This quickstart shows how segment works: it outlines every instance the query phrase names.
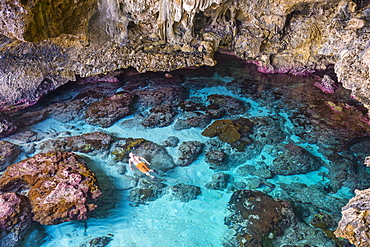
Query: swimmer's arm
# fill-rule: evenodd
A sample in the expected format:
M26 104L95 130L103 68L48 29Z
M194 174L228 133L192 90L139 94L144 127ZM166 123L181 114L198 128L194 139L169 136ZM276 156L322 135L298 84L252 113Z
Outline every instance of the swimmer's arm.
M142 161L149 165L150 166L151 165L145 158L141 157L140 157Z
M133 167L132 166L132 162L133 161L129 160L129 165L132 171L134 171Z

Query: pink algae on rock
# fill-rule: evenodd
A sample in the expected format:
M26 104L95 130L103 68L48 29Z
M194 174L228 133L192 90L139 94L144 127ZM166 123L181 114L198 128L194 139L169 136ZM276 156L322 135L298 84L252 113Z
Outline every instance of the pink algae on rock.
M86 123L93 125L97 125L103 127L109 127L116 121L130 114L130 107L133 102L134 95L130 93L126 92L121 92L103 100L94 103L90 105L86 112Z
M64 222L76 220L86 219L88 213L96 207L95 201L100 198L101 192L98 187L97 181L95 175L86 165L82 158L73 153L65 152L51 152L47 153L41 153L22 161L8 167L0 179L0 191L9 191L20 192L28 189L28 198L31 205L33 216L33 220L45 225L58 224Z
M25 196L11 192L0 194L0 227L1 231L10 232L16 225L23 224L27 224L27 221L30 222L31 216L31 209L28 202L27 198Z
M0 194L0 247L17 247L19 242L23 237L26 232L31 228L32 218L31 206L27 197L23 195L12 192L8 192Z

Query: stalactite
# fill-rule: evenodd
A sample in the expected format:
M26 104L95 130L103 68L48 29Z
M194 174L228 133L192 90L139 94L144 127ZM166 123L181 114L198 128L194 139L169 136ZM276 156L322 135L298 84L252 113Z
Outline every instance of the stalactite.
M200 11L204 12L207 8L213 7L216 12L224 12L227 10L216 8L224 1L220 0L203 0L199 1L191 0L160 0L160 4L158 20L158 28L159 36L163 39L170 43L177 43L180 41L183 43L187 43L192 39L194 26L194 18L196 13ZM174 30L174 24L179 22L181 27L182 26L185 31L180 35L175 32L178 30ZM215 20L219 17L220 13L216 13L216 15L212 16Z
M106 27L104 27L106 32L112 39L118 43L123 43L128 36L128 27L129 21L127 17L120 11L120 6L117 0L98 0L98 7L99 11L105 19L104 23Z
M174 20L172 16L173 2L173 0L161 0L160 2L158 19L157 24L158 22L158 27L159 37L163 40L169 41L171 44L171 41L175 41L175 36L173 28Z

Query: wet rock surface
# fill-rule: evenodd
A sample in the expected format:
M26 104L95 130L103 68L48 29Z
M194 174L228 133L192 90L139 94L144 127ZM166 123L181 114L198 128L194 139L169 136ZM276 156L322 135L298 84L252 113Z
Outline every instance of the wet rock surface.
M334 93L338 88L338 83L332 79L329 75L324 75L322 79L314 84L315 86L319 88L325 93Z
M166 151L162 146L153 142L140 138L121 138L114 142L112 146L111 151L115 158L115 160L119 161L128 162L129 154L130 152L134 152L136 156L137 155L141 156L150 161L152 169L165 171L175 167L175 164L172 157Z
M0 171L1 171L5 170L7 166L8 166L17 158L21 151L19 147L19 146L9 142L4 141L0 141Z
M335 236L348 239L349 241L357 247L363 247L368 246L369 242L369 235L367 230L366 230L369 226L368 222L369 218L368 214L369 212L369 203L370 189L364 190L355 190L356 196L349 200L346 206L342 207L342 219L338 222L338 227L335 231Z
M155 107L150 109L149 112L148 116L144 118L143 122L142 120L142 125L152 128L159 127L163 127L168 126L173 122L173 118L175 114L175 112L172 107L172 106L168 104L163 104L165 105L159 105Z
M12 165L7 168L0 179L0 190L3 192L13 191L18 193L28 191L27 195L33 215L32 219L42 224L49 225L75 220L79 220L86 219L89 212L93 210L97 206L92 202L97 200L101 195L94 173L86 167L85 162L79 157L71 153L55 152L37 154L33 157Z
M13 122L5 115L4 114L0 114L0 137L5 137L10 135L14 133L18 128L18 126Z
M153 201L157 199L165 194L166 187L167 186L159 181L149 180L148 180L144 178L139 180L138 186L137 186L131 190L129 195L128 200L136 204L145 204L149 202L149 201Z
M226 189L229 177L228 175L222 172L219 172L212 175L212 180L204 185L206 186L205 187L209 189L218 190Z
M23 195L12 192L0 193L0 227L1 231L0 236L0 247L16 247L22 239L26 232L31 228L32 218L31 206L29 201L27 197Z
M198 141L187 141L181 143L178 148L179 156L179 157L176 163L177 166L186 166L190 165L193 161L195 161L198 156L201 152L203 147L202 143Z
M322 161L317 157L316 157L303 148L292 143L287 144L283 145L277 147L277 158L275 158L270 166L271 171L276 174L280 175L284 175L301 174L316 170L322 165Z
M87 153L96 152L94 153L105 151L109 149L113 139L111 136L102 132L93 132L77 136L65 137L60 137L40 142L37 147L38 149L44 151L42 152L47 152L55 150L57 151L72 152L76 152Z
M193 200L197 198L197 196L201 194L201 190L200 187L192 185L188 185L183 183L180 183L169 187L167 190L171 197L182 202L187 202L191 200Z
M89 106L86 112L86 123L94 125L98 125L102 127L109 127L116 121L130 114L130 106L133 101L133 95L129 93L120 93L101 101L96 102Z
M232 197L230 199L228 208L231 213L225 220L225 224L236 231L235 238L235 244L242 246L256 246L260 245L270 238L271 240L277 236L283 235L285 229L296 222L293 210L289 203L284 201L275 200L259 191L244 190L240 190L233 193Z

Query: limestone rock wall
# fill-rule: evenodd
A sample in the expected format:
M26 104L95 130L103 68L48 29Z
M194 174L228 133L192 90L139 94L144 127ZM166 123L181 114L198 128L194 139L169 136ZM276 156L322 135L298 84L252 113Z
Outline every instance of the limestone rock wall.
M84 27L85 29L95 7L96 0L83 0L78 1L70 0L4 0L0 2L0 9L2 14L0 17L1 21L0 26L1 33L11 38L15 38L22 41L37 42L49 38L57 37L62 34L72 34L76 35L85 33Z
M9 110L25 107L36 102L42 95L71 80L75 80L76 75L83 77L112 71L123 68L134 67L140 72L151 71L167 71L190 66L214 65L213 53L221 47L232 51L238 56L254 63L264 72L304 74L309 73L316 69L324 69L330 64L334 64L339 79L345 87L351 89L356 98L370 108L368 97L369 87L369 57L368 46L369 16L366 1L334 0L327 1L319 0L169 0L72 0L5 0L0 2L0 109Z
M358 190L355 191L356 195L354 196L342 210L342 218L338 224L338 227L334 233L338 237L346 238L353 244L357 247L365 247L369 246L370 239L370 235L368 230L369 226L370 200L370 188L362 191Z

